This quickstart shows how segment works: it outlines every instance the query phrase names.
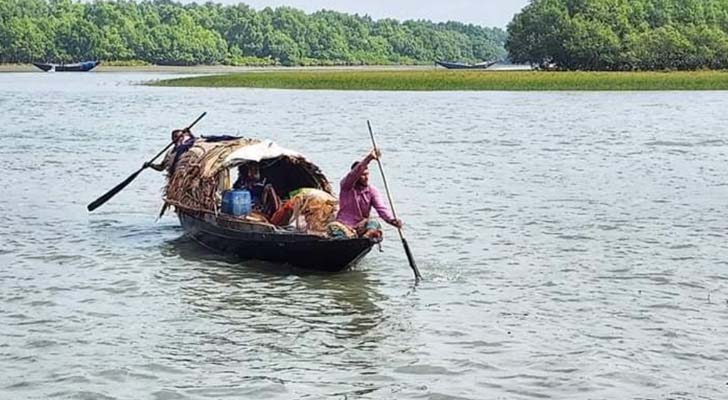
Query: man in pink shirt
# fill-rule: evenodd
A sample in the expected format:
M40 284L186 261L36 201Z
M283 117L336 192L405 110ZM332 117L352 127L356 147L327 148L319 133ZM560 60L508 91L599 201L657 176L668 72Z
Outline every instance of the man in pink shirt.
M372 207L376 210L379 216L390 225L401 228L403 223L399 220L395 219L376 188L369 184L369 173L368 166L371 161L379 158L381 154L378 149L372 151L362 160L353 164L350 171L341 181L339 199L339 210L336 221L349 228L359 236L371 238L381 237L381 225L374 219L370 219L370 211Z

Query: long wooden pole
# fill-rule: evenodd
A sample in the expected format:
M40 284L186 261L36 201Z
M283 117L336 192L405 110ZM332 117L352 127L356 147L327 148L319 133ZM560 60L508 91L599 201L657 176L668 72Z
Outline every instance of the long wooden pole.
M414 273L416 280L421 280L422 277L418 269L411 251L400 227L397 228L397 229L410 266ZM390 191L387 182L386 177L381 160L377 156L377 161L384 185L393 217L397 220L397 217ZM373 147L375 151L379 151L376 143L371 125L369 120L367 120L367 124L369 131Z

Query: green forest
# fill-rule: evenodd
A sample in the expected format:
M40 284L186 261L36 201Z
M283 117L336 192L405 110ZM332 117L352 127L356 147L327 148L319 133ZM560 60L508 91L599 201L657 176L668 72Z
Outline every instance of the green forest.
M373 20L369 17L324 10L309 14L296 9L285 7L256 10L244 4L223 5L210 2L203 4L183 4L166 0L136 2L127 0L83 2L67 0L0 0L0 63L24 63L33 61L70 62L93 59L121 62L143 62L166 65L224 64L233 65L338 65L431 63L439 59L467 61L471 62L504 58L506 34L504 30L454 22L436 23L421 20L400 22L392 19Z
M511 61L564 70L602 70L607 71L724 69L728 67L728 0L533 0L509 23L506 47Z

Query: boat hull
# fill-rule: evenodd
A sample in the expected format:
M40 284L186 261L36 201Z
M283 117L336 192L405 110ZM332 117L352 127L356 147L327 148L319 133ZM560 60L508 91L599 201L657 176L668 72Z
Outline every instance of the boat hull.
M232 223L220 224L207 214L178 210L177 213L181 224L187 236L206 247L217 252L234 255L242 259L250 259L289 264L299 268L318 271L333 272L342 271L352 267L371 250L376 241L364 238L337 240L306 234L282 233L267 229L258 229L255 224L238 224Z
M476 64L470 64L456 63L441 61L436 61L435 64L443 67L449 69L486 69L494 65L497 62L491 62Z
M33 63L33 65L42 70L46 72L53 70L57 72L85 72L91 70L100 64L100 61L90 61L86 62L72 64L59 64L37 63Z

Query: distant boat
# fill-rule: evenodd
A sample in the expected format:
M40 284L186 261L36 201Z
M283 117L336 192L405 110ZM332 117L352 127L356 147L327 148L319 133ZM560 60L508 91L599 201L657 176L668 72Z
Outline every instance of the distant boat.
M63 72L84 72L89 71L99 65L101 61L88 61L84 62L70 64L62 64L40 63L33 63L33 65L46 72L50 71Z
M474 64L461 63L457 62L435 61L435 64L444 67L448 69L486 69L492 66L498 62L496 61L486 61Z

